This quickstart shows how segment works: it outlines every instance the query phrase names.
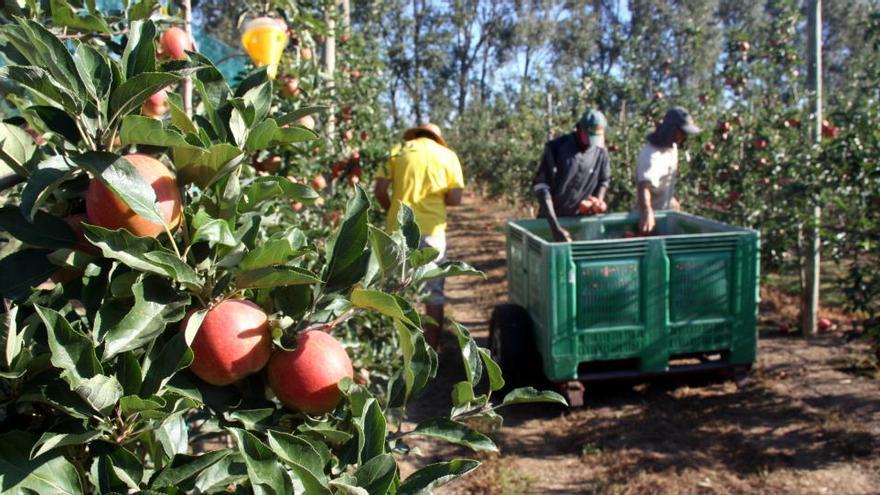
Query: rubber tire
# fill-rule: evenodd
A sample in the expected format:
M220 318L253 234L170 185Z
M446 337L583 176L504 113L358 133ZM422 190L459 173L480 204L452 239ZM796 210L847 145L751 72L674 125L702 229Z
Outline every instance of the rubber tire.
M541 358L535 346L531 317L525 309L515 304L503 304L495 307L490 320L489 331L489 345L491 354L501 368L505 383L504 391L508 391L514 388L538 384L541 380L542 375Z

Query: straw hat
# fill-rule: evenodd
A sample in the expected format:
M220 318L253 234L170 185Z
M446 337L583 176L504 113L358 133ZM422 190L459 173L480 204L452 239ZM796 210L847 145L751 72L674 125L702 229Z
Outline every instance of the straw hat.
M445 147L448 147L447 143L443 137L440 128L436 125L432 123L427 123L420 126L406 130L403 135L403 139L407 141L421 137L428 137L432 139Z

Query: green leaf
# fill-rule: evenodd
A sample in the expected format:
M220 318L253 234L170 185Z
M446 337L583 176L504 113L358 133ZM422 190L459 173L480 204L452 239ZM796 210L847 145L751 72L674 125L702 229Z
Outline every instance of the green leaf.
M357 420L356 425L363 440L360 450L359 457L361 464L385 452L385 441L387 432L386 421L384 415L378 402L374 399L368 399L367 404L362 414Z
M100 437L103 434L97 430L93 430L80 433L65 433L47 432L43 433L39 440L34 444L29 457L32 460L37 457L56 448L72 445L84 445L96 438Z
M74 171L63 156L57 155L40 163L28 180L22 192L20 209L27 221L33 222L36 211L59 185L71 177Z
M140 396L147 396L158 393L172 377L180 370L189 366L193 358L192 352L186 344L184 332L176 332L162 348L152 356L150 361L144 372L144 380Z
M178 454L185 454L188 449L188 439L187 428L181 412L167 417L156 431L156 436L159 440L167 457L171 458Z
M397 215L397 223L400 229L403 234L409 249L414 250L418 248L420 244L421 234L418 226L415 220L415 216L413 211L408 205L402 204Z
M446 418L436 418L421 422L411 434L413 435L424 436L440 439L455 444L464 446L476 451L498 452L497 448L491 439L461 423L456 422Z
M34 308L47 329L48 343L51 353L50 362L57 368L63 370L62 376L73 387L77 386L81 381L101 374L103 370L97 358L93 344L85 334L73 328L62 315L52 309L34 305Z
M400 272L402 265L406 259L405 252L405 247L401 235L397 233L394 234L402 241L399 242L382 230L369 225L369 235L372 254L372 258L375 262L378 269L376 275L386 276L390 274L394 276Z
M309 442L290 434L270 430L268 434L268 442L273 452L286 464L290 466L305 488L305 493L313 494L324 494L328 495L331 493L327 485L328 480L324 470L324 464L321 458Z
M18 334L16 320L18 312L19 306L14 305L2 315L0 315L0 337L2 337L3 347L4 368L11 369L22 348L23 342L23 338Z
M478 385L482 376L482 363L479 354L479 349L475 342L466 328L456 322L452 324L461 352L466 379L474 386Z
M206 151L192 147L186 148L177 147L173 149L174 162L177 167L179 180L183 183L194 183L202 187L206 187L222 178L240 164L243 157L242 151L227 142L210 146Z
M123 394L123 388L115 377L110 377L103 375L96 375L78 383L74 390L80 397L94 409L99 412L106 415L117 403Z
M18 175L25 177L29 175L26 165L32 157L36 149L36 145L33 139L28 133L14 125L6 123L0 123L0 159L14 171ZM0 70L0 76L2 76L2 70Z
M475 397L473 385L468 381L460 381L453 386L452 395L452 399L454 407L460 407L469 403L474 400Z
M171 278L180 282L193 290L200 290L201 282L194 270L182 261L173 253L162 247L156 239L148 237L138 237L123 229L112 231L93 225L83 224L85 238L101 250L104 257L117 260L134 269Z
M52 14L52 22L56 25L75 31L90 32L110 33L110 29L107 23L97 10L93 10L97 15L89 13L85 9L78 12L66 0L50 0L50 7Z
M315 139L319 136L312 130L300 126L285 128L279 127L275 120L270 118L261 122L251 129L244 147L250 152L253 152L281 145L307 141Z
M397 478L398 474L398 467L393 457L389 454L384 454L374 457L362 465L355 473L355 477L357 481L357 486L364 488L369 495L382 495L387 494Z
M159 410L165 407L165 401L155 395L150 399L143 399L135 395L129 395L121 398L119 402L120 412L125 415L148 411Z
M262 409L236 410L227 414L229 421L236 421L242 423L246 430L258 430L263 431L271 424L271 420L276 410L275 408L264 408Z
M15 301L23 301L30 296L32 287L37 286L58 270L58 266L50 262L45 251L27 249L27 250L18 251L0 259L0 294Z
M284 238L282 239L270 239L260 246L246 254L239 264L240 270L251 270L279 265L283 265L295 257L303 253L304 251L294 249L289 239Z
M144 466L143 460L138 458L134 454L123 447L114 445L98 443L90 452L93 460L89 473L92 481L97 487L99 493L114 493L127 492L138 489L143 476Z
M326 111L330 108L326 106L306 106L293 111L290 113L276 119L277 126L281 126L295 124L298 120L304 116Z
M348 288L362 278L366 271L369 253L365 251L368 241L368 225L369 201L363 189L358 185L355 190L355 195L349 202L339 230L328 244L327 249L331 254L325 273L326 289L329 292Z
M418 327L419 323L411 320L410 317L401 305L402 300L397 296L385 293L378 290L370 289L354 289L350 298L352 305L364 309L375 311L386 316L402 321L412 327Z
M143 347L161 334L169 323L177 322L183 319L187 307L190 303L190 297L177 291L161 280L151 277L147 277L133 285L134 305L126 301L125 306L131 309L118 321L103 321L104 317L100 311L96 327L104 331L100 336L104 344L103 359L106 361L121 353Z
M0 69L0 77L6 77L16 82L47 99L57 104L73 115L79 114L84 106L84 102L67 88L58 83L48 71L38 67L30 66L8 66ZM12 165L8 158L4 157L8 164ZM1 139L5 142L6 137L2 135ZM4 123L4 127L10 125ZM28 135L29 140L33 141Z
M10 205L0 207L0 228L7 231L11 236L29 245L53 249L71 248L77 241L76 235L70 226L61 219L41 211L37 211L31 224L24 216L20 208Z
M84 84L80 78L73 58L67 46L49 30L36 21L17 18L18 25L8 25L4 27L3 33L5 38L23 55L27 58L31 65L44 68L50 72L52 81L58 81L59 87L65 88L71 95L83 95L87 92ZM82 110L82 101L77 98L77 110Z
M558 393L550 391L539 391L532 387L525 387L513 390L505 396L500 407L516 404L527 403L557 403L563 405L568 405L565 399Z
M184 133L188 133L196 135L198 134L198 129L189 116L184 111L182 107L178 105L174 98L169 95L169 102L171 121L172 125Z
M205 470L228 457L232 452L231 448L213 451L197 456L193 456L182 454L175 455L172 462L156 473L149 483L149 487L154 490L169 487L176 487L185 493L193 490L196 478Z
M110 100L109 114L111 123L115 122L123 116L137 109L152 95L167 86L180 80L182 76L172 73L144 72L131 77L112 92Z
M479 348L480 356L483 362L485 372L489 379L490 387L492 391L501 390L505 384L500 366L492 359L490 353L486 350L482 348Z
M78 73L92 97L99 100L104 100L109 94L113 79L112 71L109 64L102 54L86 43L80 43L76 50L74 57Z
M288 266L279 266L240 271L236 272L234 276L236 286L240 289L249 288L267 288L280 287L292 285L313 284L322 282L315 274L303 268Z
M267 81L255 87L248 89L242 97L244 103L254 109L254 116L251 124L263 121L269 113L272 101L272 83Z
M162 216L157 207L155 191L150 184L146 182L134 166L125 158L112 153L102 152L89 152L73 159L75 163L87 170L97 179L110 189L115 195L137 214L157 224L165 224Z
M395 319L394 324L397 331L404 360L401 372L404 378L405 386L404 400L418 396L424 389L429 381L435 377L437 372L437 353L427 345L421 332L406 325Z
M29 455L37 441L36 436L20 431L11 431L0 435L0 486L5 494L31 493L61 495L78 495L84 493L75 467L61 455L52 456L48 454L29 459Z
M330 486L336 489L336 493L340 495L373 495L363 488L346 483L349 480L345 477L344 477L330 481Z
M289 479L284 475L284 471L279 464L276 455L261 441L251 433L237 428L229 428L228 430L235 439L239 451L243 457L247 468L248 475L253 485L262 485L273 493L283 494L292 492ZM285 490L285 486L291 488Z
M130 79L139 74L156 72L156 49L154 41L156 34L156 28L151 20L130 22L129 28L128 41L123 53L122 60L122 64L126 71L126 77Z
M120 140L122 145L126 145L137 144L164 147L199 148L188 143L182 134L172 129L165 126L162 121L148 117L137 115L127 115L122 120L120 135Z
M145 259L161 267L169 277L179 282L191 290L196 291L201 289L202 283L195 271L175 254L163 249L164 250L149 252L144 255Z
M143 380L143 373L138 359L133 352L126 352L124 355L119 357L117 361L117 368L116 375L122 385L124 394L129 395L134 395L139 394ZM123 396L123 401L126 399Z
M192 239L191 243L202 242L208 242L210 246L220 245L233 247L238 245L238 241L235 238L227 222L219 219L214 219L198 227Z
M428 465L412 474L402 483L397 492L397 495L430 495L433 489L469 473L474 470L481 464L477 461L461 459L455 459L455 460Z
M58 134L65 138L70 143L77 145L82 141L82 135L75 120L63 109L54 106L42 105L32 105L27 108L25 112L35 114L49 130ZM49 160L62 160L67 157L56 155Z
M414 280L421 281L425 281L433 279L444 278L459 276L479 276L485 279L485 274L464 262L458 261L448 261L438 265L435 263L429 263L424 266L418 268L413 276Z
M52 21L55 25L60 26L76 31L110 33L110 28L104 19L99 15L86 13L81 15L76 12L71 5L64 0L50 0L50 6L52 14Z
M310 202L319 197L318 193L306 185L296 183L291 181L285 177L272 176L258 178L248 185L245 189L243 203L239 206L239 210L243 211L252 210L258 207L260 203L269 199L283 197L290 200L297 201Z
M242 484L247 483L248 476L247 469L242 456L238 452L234 451L219 461L211 465L198 474L195 481L195 493L214 493L225 490L229 485Z
M314 299L314 294L313 287L308 285L298 285L275 288L272 292L273 301L276 309L281 311L287 316L294 319L300 319L311 306Z

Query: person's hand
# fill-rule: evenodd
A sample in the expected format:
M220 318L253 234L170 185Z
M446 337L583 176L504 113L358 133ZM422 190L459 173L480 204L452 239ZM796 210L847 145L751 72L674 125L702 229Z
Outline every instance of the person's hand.
M673 197L670 201L670 206L671 210L676 211L680 211L681 209L680 203L677 199Z
M552 229L553 236L555 242L572 242L572 238L570 234L566 229L560 227L557 229Z
M639 231L644 235L650 234L654 229L656 225L656 222L653 210L649 209L642 213L639 226Z

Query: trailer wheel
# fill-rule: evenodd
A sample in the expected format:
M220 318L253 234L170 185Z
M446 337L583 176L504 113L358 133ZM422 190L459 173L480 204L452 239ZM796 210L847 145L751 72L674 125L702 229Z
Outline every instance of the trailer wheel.
M539 379L541 372L541 363L538 351L535 346L531 319L527 311L520 306L513 304L503 304L495 307L490 321L489 338L489 345L492 358L500 365L505 381L505 390L528 385L534 385Z

